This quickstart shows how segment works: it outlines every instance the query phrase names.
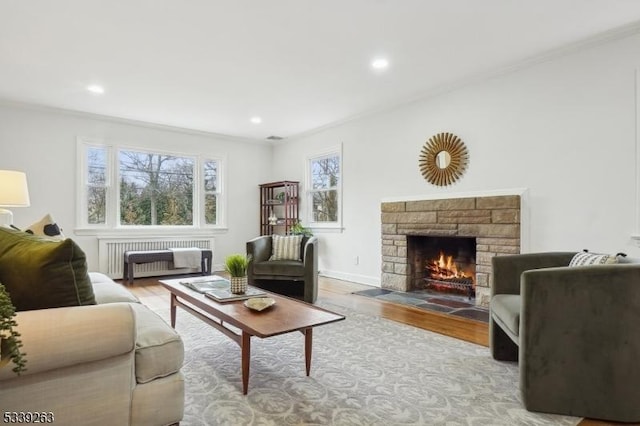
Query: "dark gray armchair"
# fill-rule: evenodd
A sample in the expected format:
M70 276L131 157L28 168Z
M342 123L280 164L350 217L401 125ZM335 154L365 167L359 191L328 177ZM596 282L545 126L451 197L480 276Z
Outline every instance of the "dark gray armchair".
M317 236L303 237L301 244L301 260L269 260L272 253L272 236L261 236L248 241L246 245L247 254L252 257L248 267L247 275L249 284L262 288L266 282L273 281L284 282L286 286L282 294L291 295L302 290L303 297L306 302L313 303L317 300L318 284L318 263Z
M623 422L640 422L640 263L571 267L567 266L576 252L548 252L494 257L490 325L490 347L494 359L519 362L521 396L526 409L531 410Z

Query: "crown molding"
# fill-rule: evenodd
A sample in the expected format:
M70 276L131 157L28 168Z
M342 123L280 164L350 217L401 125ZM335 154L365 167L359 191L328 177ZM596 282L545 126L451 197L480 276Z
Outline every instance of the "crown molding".
M247 138L181 127L161 124L106 115L45 105L21 101L5 98L0 98L0 106L6 106L65 115L83 118L105 121L120 124L129 125L184 134L214 138L244 143L263 145L272 145L272 142L258 139Z

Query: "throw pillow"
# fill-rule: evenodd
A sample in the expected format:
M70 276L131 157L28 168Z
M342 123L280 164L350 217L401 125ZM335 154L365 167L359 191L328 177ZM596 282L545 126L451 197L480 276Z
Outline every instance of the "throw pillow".
M300 260L301 258L300 248L303 236L301 235L282 236L273 234L272 237L272 255L269 260Z
M616 255L601 254L591 253L585 251L576 254L572 259L569 264L570 267L581 266L593 265L612 264L619 263Z
M56 239L66 239L61 230L50 214L46 214L42 219L28 227L28 228L24 231L33 235L48 237Z
M6 228L0 227L0 280L10 294L17 311L59 307L96 304L92 286L88 274L85 254L72 239L58 240L47 239Z

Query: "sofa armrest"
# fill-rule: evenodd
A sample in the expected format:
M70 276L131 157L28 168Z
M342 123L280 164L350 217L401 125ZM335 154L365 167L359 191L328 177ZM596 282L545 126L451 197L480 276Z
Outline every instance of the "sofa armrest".
M310 303L314 303L317 299L318 289L318 237L312 236L305 243L303 252L304 274L305 274L304 281L305 282L304 289L304 300Z
M567 266L577 252L542 252L538 253L533 253L513 255L495 256L492 259L492 266L493 284L491 287L491 295L500 294L519 294L521 274L528 270L563 266Z
M26 376L52 370L108 358L135 351L136 330L134 313L128 303L110 303L110 304L47 309L18 312L15 319L18 324L17 331L20 333L26 360L26 371L21 374ZM2 368L0 372L0 380L16 378L12 368Z
M318 241L317 237L313 236L308 238L304 245L303 249L302 260L305 266L310 264L314 262L317 263L317 247Z
M255 238L251 240L246 243L246 248L247 254L251 256L254 261L258 262L266 261L270 258L272 250L272 245L271 236L261 236Z
M576 389L591 389L595 391L585 392L571 404L576 407L576 413L588 416L594 406L599 416L622 412L640 414L637 404L640 373L637 362L640 357L640 330L638 326L640 307L640 265L623 264L615 265L552 268L526 271L522 277L522 307L520 323L520 383L524 404L530 410L540 406L554 407L569 396L576 396ZM605 408L602 403L604 392L619 395L613 403L609 397Z
M270 258L272 250L272 240L271 236L261 236L249 240L246 244L246 252L250 259L247 269L247 277L250 285L255 285L255 279L254 264L261 262L266 261Z

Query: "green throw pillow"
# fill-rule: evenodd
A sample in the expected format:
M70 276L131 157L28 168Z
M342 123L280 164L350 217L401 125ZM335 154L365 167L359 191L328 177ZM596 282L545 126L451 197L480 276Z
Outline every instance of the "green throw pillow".
M69 239L58 241L49 240L0 226L0 280L5 286L17 311L59 307L96 304L92 286L88 274L85 254L73 240Z

